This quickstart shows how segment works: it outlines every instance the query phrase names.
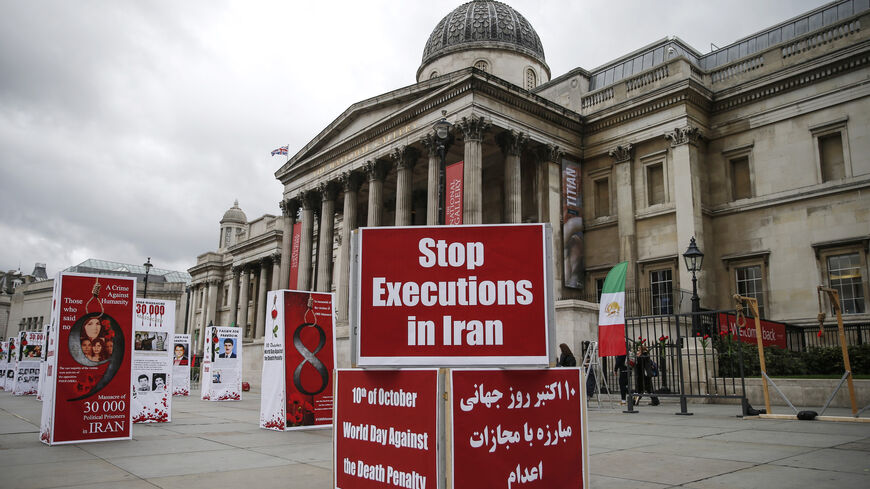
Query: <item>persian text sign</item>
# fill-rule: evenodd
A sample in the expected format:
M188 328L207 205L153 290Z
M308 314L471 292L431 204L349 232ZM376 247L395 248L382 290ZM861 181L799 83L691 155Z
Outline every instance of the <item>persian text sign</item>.
M421 489L439 487L437 442L438 438L438 371L434 369L424 370L340 370L336 371L336 401L334 439L334 479L336 488L384 489L399 487Z
M53 299L60 311L58 328L51 328L49 343L49 367L46 378L49 392L43 404L43 411L49 410L43 417L41 439L50 444L131 438L131 362L133 343L134 296L136 288L136 279L118 277L72 274L59 274L57 287ZM95 354L94 344L100 344L100 350Z
M552 306L546 262L547 229L544 224L517 225L362 228L359 237L359 264L355 274L359 289L357 316L357 364L361 366L376 365L545 365L549 363L550 321Z
M505 487L511 489L528 489L561 487L588 488L587 411L580 368L562 369L504 370L452 370L450 379L452 487L456 489Z
M764 320L760 320L760 324L762 329L762 339L764 347L774 346L785 349L787 348L785 324ZM719 335L726 334L737 335L736 315L721 313L719 315ZM745 343L757 344L755 324L754 318L747 317L745 326L740 329L740 340Z

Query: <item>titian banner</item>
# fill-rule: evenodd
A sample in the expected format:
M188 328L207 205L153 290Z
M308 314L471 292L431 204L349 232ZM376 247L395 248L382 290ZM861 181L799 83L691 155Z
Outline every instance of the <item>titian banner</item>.
M298 285L299 259L299 250L301 243L301 235L302 223L298 222L293 225L290 265L289 284L287 284L288 289L295 289Z
M562 197L563 247L563 285L568 288L582 289L584 285L583 240L583 223L581 181L580 167L578 163L563 158L562 167Z
M503 488L588 488L587 411L583 381L579 367L558 369L510 370L452 370L450 374L450 411L451 487L455 489Z
M335 348L333 295L328 293L283 290L268 292L267 303L270 310L267 319L261 394L260 428L280 430L332 426L333 400L332 375L334 364Z
M754 318L746 317L746 325L742 328L737 328L736 321L736 316L732 314L719 313L719 335L738 335L738 329L740 329L739 337L742 342L757 345L755 322ZM775 346L783 349L787 349L786 330L785 324L761 319L760 323L762 330L762 339L764 347Z
M58 328L51 328L40 439L47 444L74 443L131 438L131 367L133 343L134 299L137 281L133 278L61 273L57 276L53 307L60 309ZM92 347L95 342L103 344L111 343L111 354L95 356ZM91 343L90 355L85 343Z
M149 299L135 299L136 312L135 333L133 360L133 423L162 422L171 422L172 375L175 316L176 301Z
M350 370L338 369L336 373L336 393L335 426L333 433L335 487L341 489L390 489L398 487L420 489L436 489L440 487L439 454L438 447L442 440L439 430L439 406L443 405L439 392L438 369L418 370L409 369L395 370Z
M445 172L445 223L448 225L459 225L463 224L463 203L464 181L464 162L460 161L446 167Z
M190 396L191 351L191 336L188 334L175 334L173 342L172 373L172 382L173 396Z
M519 224L513 225L361 228L356 234L351 288L353 292L351 329L356 366L394 365L442 366L447 365L545 365L549 364L553 329L553 305L549 250L551 235L547 224Z

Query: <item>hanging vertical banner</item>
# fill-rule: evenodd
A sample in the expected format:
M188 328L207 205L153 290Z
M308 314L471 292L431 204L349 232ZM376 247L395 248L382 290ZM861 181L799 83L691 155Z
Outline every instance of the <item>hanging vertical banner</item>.
M137 281L132 278L79 274L61 273L56 279L55 295L52 300L59 310L58 328L51 330L46 378L40 439L47 444L73 443L122 439L131 439L131 369L133 342L134 302ZM100 351L95 355L93 346L96 342L100 344ZM106 343L111 343L111 354L107 353Z
M335 347L333 294L302 291L283 291L269 291L267 303L270 310L265 341L261 399L260 427L279 430L300 428L327 427L332 425L333 400L332 377L335 354Z
M2 379L4 386L4 390L8 391L12 391L15 377L16 353L16 346L18 342L17 337L9 337L6 343L7 345L7 360L4 378Z
M38 389L39 373L42 357L42 353L44 338L44 333L40 332L27 332L23 331L19 333L18 347L16 352L17 358L14 381L12 391L15 396L31 395L37 395Z
M189 334L175 334L173 342L172 373L172 381L171 381L173 396L189 396L190 392L190 384L191 362L190 358L191 346L191 338Z
M577 163L563 158L562 165L562 192L563 252L563 285L568 288L580 289L584 288L584 263L582 198L580 165Z
M233 327L209 326L206 330L206 348L204 352L202 391L201 399L205 400L218 401L232 401L241 400L242 374L242 329ZM208 364L204 363L207 358Z
M133 382L132 413L134 423L163 422L171 422L171 411L173 354L176 301L151 299L135 299L134 345L132 371Z
M297 222L293 224L292 242L290 264L290 271L289 284L287 284L287 289L293 289L297 288L298 284L299 260L299 251L301 243L301 238L302 222Z
M603 285L601 298L599 300L599 324L598 333L600 357L627 355L625 324L625 285L628 262L623 262L618 264L609 271Z
M459 225L463 224L464 162L460 161L446 167L445 174L445 223L448 225Z
M530 489L564 487L589 488L587 411L584 384L580 368L558 369L496 370L473 370L455 369L450 372L450 451L452 489L493 488L497 487Z
M439 406L443 406L440 394L438 369L365 370L357 369L352 370L338 369L336 373L336 392L335 427L333 431L334 461L334 479L336 488L395 488L436 489L443 486L439 460L439 447L443 443L442 432L439 428ZM478 470L489 468L479 465ZM478 487L499 487L491 485Z

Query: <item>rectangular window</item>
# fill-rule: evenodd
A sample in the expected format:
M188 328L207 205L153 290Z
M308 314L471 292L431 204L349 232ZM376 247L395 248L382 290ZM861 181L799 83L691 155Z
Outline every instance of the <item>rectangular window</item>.
M597 278L596 280L595 278L596 298L597 298L596 302L600 302L601 297L602 295L603 287L605 280L605 278Z
M669 268L662 270L656 270L650 271L650 289L652 309L652 315L673 314L673 289L672 272Z
M609 179L607 178L602 178L594 181L594 197L595 195L594 209L596 218L601 217L609 216L611 212L610 210Z
M665 203L664 175L662 163L647 166L647 179L648 205L652 206L653 205Z
M749 160L748 156L742 156L730 160L731 184L731 194L732 200L737 200L752 197L752 192L750 174Z
M835 255L827 257L828 278L830 287L838 291L841 304L842 314L857 314L865 312L865 306L859 253L848 253L850 254Z
M223 297L223 306L225 307L229 305L229 285L224 286Z
M841 133L838 132L822 136L818 139L822 177L823 182L841 179L845 177L845 164L843 154L842 140Z
M765 318L763 290L763 271L761 265L751 265L753 266L736 267L736 290L739 295L756 299L758 303L759 315L760 318ZM751 315L751 311L746 311L747 315Z

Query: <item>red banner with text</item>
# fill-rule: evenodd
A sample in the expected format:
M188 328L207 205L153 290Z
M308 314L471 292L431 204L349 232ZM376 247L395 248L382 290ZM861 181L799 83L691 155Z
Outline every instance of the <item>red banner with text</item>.
M450 374L450 393L452 484L453 489L503 488L544 489L561 487L580 488L588 487L587 411L580 368L507 370L452 370Z
M136 286L136 279L90 275L61 274L59 292L53 299L60 309L59 329L51 331L56 347L56 372L47 372L48 378L54 383L51 398L42 408L51 410L47 433L43 430L42 439L49 444L131 438L131 363L133 344L134 301Z
M336 408L334 434L334 479L336 488L383 489L399 487L424 489L438 487L438 373L437 369L419 370L340 370L336 370Z
M544 224L518 224L514 225L365 228L360 229L358 352L358 366L407 365L430 366L457 365L545 365L549 363L549 318L552 301L545 263L546 233Z
M460 161L446 167L445 174L446 183L445 184L445 223L448 225L458 225L463 224L464 162Z
M785 324L766 320L760 320L760 324L762 329L762 340L765 347L774 346L785 349L787 348L786 331ZM738 334L738 328L736 322L736 316L732 314L719 313L719 335L732 335L736 337ZM745 320L746 324L740 331L739 337L742 342L757 345L757 335L754 318L746 317Z

